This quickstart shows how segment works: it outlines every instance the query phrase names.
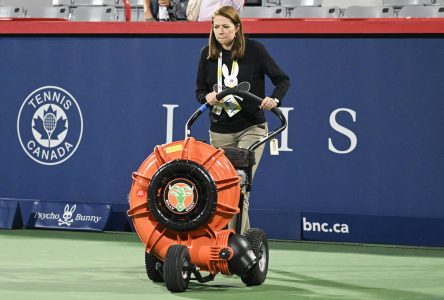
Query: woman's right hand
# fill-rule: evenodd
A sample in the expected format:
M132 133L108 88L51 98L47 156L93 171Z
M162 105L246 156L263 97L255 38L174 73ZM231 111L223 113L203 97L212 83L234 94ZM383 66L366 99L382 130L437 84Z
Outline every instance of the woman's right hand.
M205 100L206 98L207 103L208 103L212 106L213 106L218 103L218 101L216 97L217 93L213 91L213 92L210 93L206 95Z
M158 2L159 6L170 7L171 5L171 4L170 0L158 0Z

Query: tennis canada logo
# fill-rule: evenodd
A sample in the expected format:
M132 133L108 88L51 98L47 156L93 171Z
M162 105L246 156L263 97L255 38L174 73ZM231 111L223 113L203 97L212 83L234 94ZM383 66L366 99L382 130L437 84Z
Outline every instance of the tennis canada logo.
M56 165L64 162L73 155L80 143L82 137L83 127L83 120L80 108L74 97L68 92L60 87L52 86L44 86L34 91L26 97L22 105L18 114L17 125L18 138L25 153L32 159L38 163L45 165Z
M193 210L197 203L197 199L198 199L195 187L192 183L185 179L176 179L171 182L166 189L164 199L165 199L165 203L168 209L177 214L185 214Z

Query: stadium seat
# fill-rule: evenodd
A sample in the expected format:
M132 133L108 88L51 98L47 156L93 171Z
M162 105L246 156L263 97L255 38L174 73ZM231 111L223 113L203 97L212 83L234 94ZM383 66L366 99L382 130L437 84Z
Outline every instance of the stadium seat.
M284 4L282 3L287 3L287 5L298 6L321 6L322 4L322 0L266 0L264 4L266 6L281 6Z
M322 4L322 0L281 0L280 2L280 6L296 7L299 6L321 6Z
M240 15L242 19L243 18L284 18L284 12L283 8L279 7L244 7L241 11Z
M244 3L245 6L262 6L262 0L245 0Z
M49 18L62 19L69 20L69 7L65 6L52 6L48 7L28 7L26 10L26 17L29 18Z
M52 1L54 0L0 0L0 6L6 6L21 7L25 7L44 6L53 6Z
M53 0L53 5L56 6L60 5L75 6L112 6L119 5L121 0Z
M23 7L2 6L1 6L0 7L0 18L21 18L25 17L25 11Z
M431 5L433 0L383 0L383 5L386 6L391 6L398 7L412 5Z
M321 6L322 2L323 1L315 0L281 0L281 6L285 8L286 11L285 14L286 17L291 17L291 12L295 7L304 6Z
M142 3L145 1L141 0L130 0L129 3L130 1L130 6L141 6L145 5ZM122 0L120 1L123 2Z
M280 6L280 0L265 0L264 6Z
M86 22L84 21L97 22L111 22L118 21L117 11L115 7L100 6L96 7L92 6L80 6L72 10L71 21L81 21Z
M291 12L291 18L339 18L340 16L340 9L337 7L295 7Z
M345 9L343 14L343 18L390 18L394 17L394 11L393 7L381 7L359 6L350 6Z
M443 18L444 16L444 7L436 6L404 6L399 10L398 15L399 18Z
M0 6L8 6L21 7L40 6L52 6L52 0L0 0Z

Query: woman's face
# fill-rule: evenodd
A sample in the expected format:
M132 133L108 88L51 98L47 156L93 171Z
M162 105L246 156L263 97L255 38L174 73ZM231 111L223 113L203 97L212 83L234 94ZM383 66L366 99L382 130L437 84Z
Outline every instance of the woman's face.
M230 49L238 29L233 22L229 19L225 17L221 16L215 16L213 19L213 31L217 41L226 49Z

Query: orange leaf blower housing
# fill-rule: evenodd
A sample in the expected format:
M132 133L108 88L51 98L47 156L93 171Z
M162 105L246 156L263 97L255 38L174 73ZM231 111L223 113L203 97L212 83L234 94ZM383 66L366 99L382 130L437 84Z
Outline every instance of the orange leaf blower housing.
M227 275L231 274L227 264L227 260L220 257L219 253L224 249L228 250L232 257L233 251L227 248L229 236L235 232L231 230L223 230L235 214L239 212L238 206L240 195L239 176L222 149L217 149L207 144L197 141L193 137L188 139L156 147L153 153L143 162L138 171L133 173L133 183L130 195L130 209L128 213L132 218L137 232L147 251L161 259L165 258L169 245L178 244L186 246L189 250L192 262L202 270L215 274L219 272Z

